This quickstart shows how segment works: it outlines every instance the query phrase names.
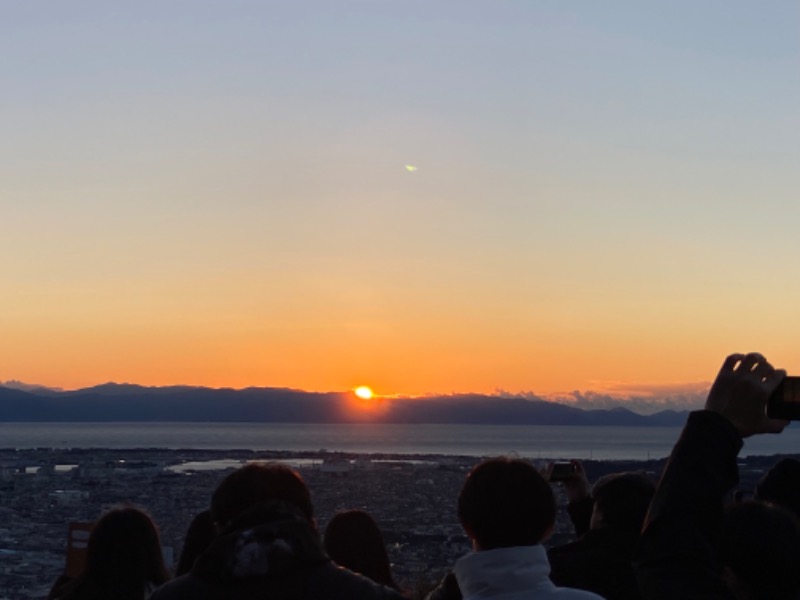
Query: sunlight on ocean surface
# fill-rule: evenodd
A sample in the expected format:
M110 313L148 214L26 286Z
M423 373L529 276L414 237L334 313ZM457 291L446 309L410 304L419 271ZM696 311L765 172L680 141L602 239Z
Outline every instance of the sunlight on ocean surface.
M53 447L58 448L168 448L280 450L297 452L325 450L357 453L424 454L483 456L513 453L530 458L569 458L619 460L643 460L668 456L681 430L671 427L614 427L447 425L349 424L344 425L223 423L0 423L0 447L11 448ZM799 453L800 449L800 427L791 427L779 436L764 435L746 440L741 456Z

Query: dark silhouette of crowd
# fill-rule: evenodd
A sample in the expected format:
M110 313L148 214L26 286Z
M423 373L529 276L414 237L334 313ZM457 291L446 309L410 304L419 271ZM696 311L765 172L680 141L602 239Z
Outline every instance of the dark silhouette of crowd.
M766 416L766 403L786 374L773 368L761 354L733 354L726 359L710 391L704 409L691 413L657 484L642 472L622 472L601 477L591 486L580 461L573 461L563 484L575 533L574 542L546 549L545 543L554 529L557 508L553 466L541 472L525 459L501 457L481 461L469 472L457 499L457 516L473 547L434 588L412 594L396 584L380 528L367 511L351 510L334 515L322 536L317 527L310 492L299 473L281 463L249 464L226 476L211 496L209 510L197 515L189 528L174 578L169 580L154 523L144 511L135 507L117 507L101 517L90 534L84 571L72 580L62 576L51 589L51 600L247 600L251 599L340 600L423 598L430 600L512 600L535 599L574 600L800 600L800 462L791 458L779 461L760 481L751 500L728 502L738 482L737 456L747 436L780 432L789 423Z
M656 487L654 482L644 473L626 472L608 475L598 479L591 489L591 493L570 502L568 510L579 538L568 544L551 548L548 553L551 569L550 576L553 582L559 585L594 591L608 600L634 600L640 598L632 562L641 528ZM581 468L576 477L584 476Z
M636 572L642 596L648 599L797 599L800 586L800 530L796 516L778 505L764 502L736 505L726 511L726 494L738 484L737 456L746 437L767 433L780 433L789 422L770 418L766 413L767 400L780 384L786 372L773 368L762 355L753 353L731 355L725 361L709 393L704 410L691 413L665 468L646 518L636 558ZM796 490L800 482L786 478L784 484Z

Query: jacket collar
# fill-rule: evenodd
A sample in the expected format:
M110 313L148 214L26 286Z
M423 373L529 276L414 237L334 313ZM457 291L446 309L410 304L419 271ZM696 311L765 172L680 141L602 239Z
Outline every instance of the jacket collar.
M456 562L454 571L465 600L495 597L500 594L530 591L536 588L555 588L549 579L550 567L544 547L540 545L500 548L470 553Z

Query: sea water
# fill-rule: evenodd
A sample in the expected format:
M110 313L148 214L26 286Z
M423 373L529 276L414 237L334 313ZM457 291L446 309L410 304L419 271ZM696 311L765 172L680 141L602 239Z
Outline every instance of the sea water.
M643 460L667 457L679 435L680 427L585 427L573 426L344 424L208 423L127 423L0 423L0 448L87 448L244 449L298 452L326 450L366 454L428 454L477 457L504 454L514 454L530 458L571 458L605 460ZM746 440L741 456L800 453L800 428L790 427L781 434L756 436Z

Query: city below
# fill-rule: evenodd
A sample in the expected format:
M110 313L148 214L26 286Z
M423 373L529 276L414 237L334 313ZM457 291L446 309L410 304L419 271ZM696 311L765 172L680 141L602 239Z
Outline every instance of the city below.
M469 547L455 514L456 497L468 470L477 460L473 457L426 455L361 455L332 452L259 452L243 450L75 449L0 449L0 600L42 599L64 569L69 524L91 522L112 506L129 502L145 508L159 525L166 561L173 567L178 558L189 523L196 514L207 509L212 492L227 471L249 461L283 461L298 469L310 487L320 531L336 511L360 507L372 514L383 531L396 578L407 589L425 589L434 584ZM657 478L665 461L587 461L583 464L591 481L606 473L642 469ZM766 468L775 462L775 457L751 457L741 459L742 489L751 489ZM555 486L560 509L556 530L548 544L559 545L575 537L565 508L566 500L559 485Z

